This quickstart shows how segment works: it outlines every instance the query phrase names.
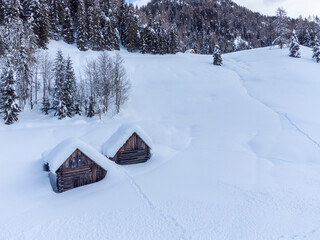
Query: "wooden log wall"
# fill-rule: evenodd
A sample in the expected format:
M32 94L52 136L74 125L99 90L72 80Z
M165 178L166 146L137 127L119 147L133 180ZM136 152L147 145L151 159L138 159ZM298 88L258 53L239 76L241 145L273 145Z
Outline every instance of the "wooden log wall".
M134 164L146 162L150 158L151 154L150 148L135 132L126 142L116 154L112 159L112 160L121 165Z
M62 192L81 186L97 182L103 179L106 175L107 171L102 168L92 160L85 155L79 150L77 149L61 166L56 172L57 176L57 186L58 192Z

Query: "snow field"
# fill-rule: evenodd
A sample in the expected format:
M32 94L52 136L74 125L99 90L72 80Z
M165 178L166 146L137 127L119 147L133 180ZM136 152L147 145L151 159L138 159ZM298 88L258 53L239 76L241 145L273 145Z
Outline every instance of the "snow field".
M159 56L121 52L132 84L130 99L123 111L117 116L105 116L101 121L97 118L90 119L79 117L60 121L51 116L43 116L39 112L26 110L18 123L11 126L0 125L0 141L3 169L0 179L1 202L0 207L0 239L226 239L320 239L320 216L320 167L319 160L320 127L318 123L320 110L317 106L320 101L319 65L311 60L311 49L302 48L302 59L288 58L288 49L278 50L265 48L223 55L224 65L220 67L212 66L212 56L182 54ZM131 166L117 166L121 176L116 182L106 178L99 182L59 194L53 192L46 172L42 172L41 155L66 138L77 137L99 150L101 146L123 123L140 125L153 141L153 156L147 163ZM51 42L49 48L52 57L59 48L72 57L76 69L99 53L89 51L84 53L61 42Z

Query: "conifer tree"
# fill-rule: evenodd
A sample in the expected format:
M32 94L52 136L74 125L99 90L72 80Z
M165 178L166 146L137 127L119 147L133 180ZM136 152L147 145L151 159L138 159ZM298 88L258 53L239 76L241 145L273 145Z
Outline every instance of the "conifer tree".
M74 36L72 20L69 7L66 7L65 9L63 22L62 29L62 34L65 41L69 44L75 43L74 42Z
M82 114L81 106L80 105L79 100L76 100L74 108L74 114L77 115L81 116Z
M158 34L159 44L158 50L159 54L164 55L162 54L167 54L168 52L168 40L166 32L163 28L164 27L160 27L160 30Z
M64 102L66 105L67 113L66 113L68 117L71 117L73 113L74 109L74 105L76 89L76 81L71 59L69 56L65 62L65 76L63 84L63 98Z
M62 54L61 50L59 50L56 55L55 61L54 64L54 76L55 80L54 93L54 99L53 106L55 110L55 115L60 119L64 119L67 115L68 111L65 100L64 89L64 80L66 71L65 70L65 61Z
M49 35L50 39L57 40L59 40L60 36L59 20L58 13L58 6L57 1L59 0L51 0L50 6L49 8L49 12L50 26Z
M78 12L78 16L77 35L77 44L78 48L82 51L84 51L88 50L88 41L89 35L88 37L87 20L86 22L87 17L83 0L79 0Z
M15 89L15 84L16 84L13 60L11 53L8 53L6 58L6 62L2 71L2 74L0 78L1 93L0 94L1 98L0 99L0 113L4 115L3 120L4 118L5 124L9 125L14 123L14 122L18 121L18 116L20 111L21 111L17 102L18 97L17 96Z
M46 115L48 115L50 108L50 102L48 97L46 96L45 95L42 101L42 106L41 110L43 114L44 113Z
M313 57L319 64L320 60L320 43L318 39L317 38L316 36L315 38L313 50Z
M300 48L297 36L296 35L294 30L293 33L290 39L289 48L289 52L290 52L289 56L291 57L300 58L301 56L300 52Z
M219 45L215 45L213 57L213 64L219 66L223 65L222 64L222 62L221 51Z
M48 6L45 0L23 0L23 9L24 9L23 13L25 19L30 25L33 32L37 37L36 39L38 47L45 48L49 40L49 11Z
M172 54L177 54L175 53L179 52L179 47L178 36L175 28L173 26L170 32L169 41L169 52Z
M140 27L139 31L140 35L139 42L139 49L140 53L144 54L148 52L147 40L148 28L144 26L142 27Z
M309 47L311 46L311 41L312 43L311 38L311 36L309 32L309 30L307 27L304 37L304 41L302 43L303 45Z
M17 92L19 96L20 106L23 108L26 104L29 97L30 99L30 107L33 108L32 91L32 87L34 72L33 67L36 61L34 54L36 50L36 43L35 36L30 29L29 24L25 23L25 25L16 36L19 40L19 47L15 56L16 71L17 83Z
M95 105L94 100L92 96L90 96L89 101L89 105L87 111L87 117L92 118L95 114Z
M93 0L95 1L91 2L88 8L88 12L89 32L89 39L91 46L92 50L98 51L103 50L106 46L101 30L101 21L100 16L101 8L100 10L99 0Z
M124 40L123 41L124 46L126 47L129 52L133 52L133 51L137 50L138 44L138 21L136 17L136 12L135 14L134 8L132 4L131 4L128 6L128 10L125 17L125 24L123 36Z

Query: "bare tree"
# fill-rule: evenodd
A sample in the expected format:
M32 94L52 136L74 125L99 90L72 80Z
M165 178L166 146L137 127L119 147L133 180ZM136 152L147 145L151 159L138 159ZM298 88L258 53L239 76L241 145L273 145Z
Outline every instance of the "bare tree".
M130 87L130 84L126 74L126 71L123 65L124 61L122 57L117 53L114 59L114 80L113 82L114 88L116 113L119 113L120 111L121 106L127 101Z
M277 14L277 18L276 19L273 23L275 28L275 32L277 36L275 40L273 41L272 45L279 45L279 46L281 49L288 44L288 40L291 32L289 29L287 13L283 8L278 8L276 14Z
M102 107L103 112L107 112L109 109L110 101L113 96L112 88L113 70L113 62L112 60L107 53L105 51L99 54L98 60L100 84L101 94L99 97L101 98L101 103L103 107Z

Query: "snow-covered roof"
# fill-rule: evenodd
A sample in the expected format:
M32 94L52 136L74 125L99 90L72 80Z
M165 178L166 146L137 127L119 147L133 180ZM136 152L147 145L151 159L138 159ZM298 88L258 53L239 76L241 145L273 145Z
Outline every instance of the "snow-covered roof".
M189 49L184 52L186 53L195 53L195 50L193 49Z
M108 157L114 157L114 156L118 151L135 132L151 149L152 143L151 138L145 133L143 129L142 130L139 126L133 125L129 125L125 124L127 125L122 125L102 146L101 150L104 155Z
M80 149L79 150L93 161L99 165L106 170L108 170L108 167L112 167L110 161L98 151L94 148L81 140L76 138L72 138L64 140L60 143L49 152L43 154L43 157L44 163L48 163L51 172L55 173L58 169L76 149Z

